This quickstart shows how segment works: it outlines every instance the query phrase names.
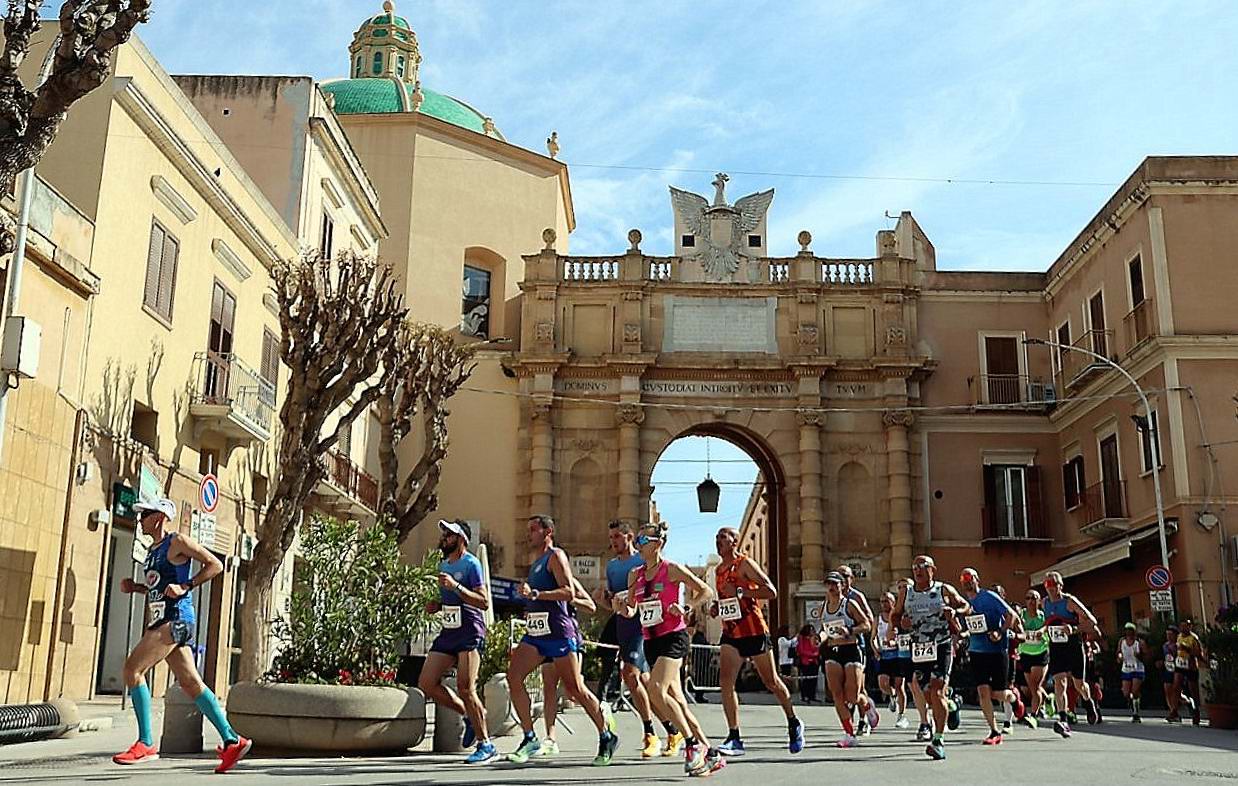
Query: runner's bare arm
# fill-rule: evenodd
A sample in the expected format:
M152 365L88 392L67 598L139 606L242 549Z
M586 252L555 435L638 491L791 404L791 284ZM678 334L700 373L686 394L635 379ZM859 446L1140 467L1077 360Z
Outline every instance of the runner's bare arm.
M470 590L452 578L453 586L444 587L454 592L468 605L484 610L489 609L489 591L483 586L479 586Z
M905 615L905 603L907 586L900 586L890 616L891 622L890 641L893 641L897 631L903 629L902 623L902 619Z
M1088 632L1097 640L1101 639L1102 633L1097 620L1090 610L1081 602L1075 596L1071 595L1068 599L1068 608L1076 613L1080 618Z
M677 563L668 561L668 578L672 581L681 581L687 589L689 597L688 606L698 607L713 597L713 593L703 580L698 577L693 573Z
M173 553L199 562L202 566L198 573L190 579L187 587L180 585L170 585L165 594L170 597L177 598L208 582L223 571L222 563L207 549L190 536L178 535L173 544L169 557L170 561ZM171 591L174 586L178 591Z
M555 549L549 561L549 569L559 585L555 590L539 591L537 600L571 602L574 598L576 590L573 583L574 579L568 559L562 550Z
M574 576L572 580L576 593L571 602L577 607L586 611L591 614L597 610L597 606L594 601L585 588Z
M750 559L743 561L740 571L741 577L760 585L754 589L750 590L745 593L750 597L761 600L772 600L777 598L777 589L765 572Z
M872 627L871 619L867 617L863 614L863 609L860 603L853 599L848 599L848 611L853 620L856 620L856 624L852 626L850 633L860 633L869 631Z

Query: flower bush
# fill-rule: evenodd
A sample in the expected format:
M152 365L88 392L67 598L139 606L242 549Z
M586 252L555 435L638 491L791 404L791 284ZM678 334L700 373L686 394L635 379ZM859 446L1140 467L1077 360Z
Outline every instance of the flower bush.
M426 610L427 601L438 598L438 553L432 550L420 565L403 563L395 533L380 525L367 527L328 517L314 517L302 529L302 561L297 574L289 613L275 620L274 632L280 643L279 651L265 680L274 682L351 685L395 686L400 644L431 623L432 616Z
M1215 624L1207 629L1202 636L1202 642L1210 660L1210 675L1207 700L1213 704L1238 705L1238 604L1220 608L1214 620Z

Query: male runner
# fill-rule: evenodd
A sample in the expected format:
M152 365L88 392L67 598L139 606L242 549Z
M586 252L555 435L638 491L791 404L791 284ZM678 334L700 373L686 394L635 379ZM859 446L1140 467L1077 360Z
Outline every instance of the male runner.
M1046 629L1049 641L1049 673L1054 685L1059 716L1053 727L1054 731L1064 738L1069 738L1071 734L1068 713L1067 686L1073 683L1084 706L1090 724L1098 723L1099 716L1086 679L1086 665L1083 634L1087 634L1098 641L1102 634L1094 616L1078 598L1065 592L1061 573L1053 571L1046 574L1044 585L1047 595L1044 604Z
M572 699L582 706L599 733L599 750L593 762L594 766L608 766L618 745L618 736L608 729L599 701L584 684L579 662L574 656L580 649L567 607L576 594L570 564L566 554L553 543L555 523L549 515L537 514L528 518L527 535L532 561L528 580L521 585L518 592L527 601L526 634L511 655L508 672L510 696L523 732L523 739L515 751L507 757L514 763L523 764L539 752L540 744L534 730L530 699L525 682L526 677L547 658L551 658L565 690Z
M419 679L419 687L426 696L466 717L462 745L467 748L476 743L476 750L465 759L468 764L484 763L497 757L498 753L488 734L484 707L476 691L476 684L486 633L484 611L489 605L489 594L484 581L481 563L467 549L472 534L468 522L440 520L440 551L443 555L439 570L440 600L430 604L429 612L441 614L442 630L433 643ZM443 683L443 677L454 665L457 671L457 685L455 691Z
M879 688L888 698L890 711L896 714L895 728L904 729L910 725L905 716L907 700L907 691L905 680L909 672L910 659L909 638L906 634L898 634L897 625L891 618L895 597L893 593L887 592L880 597L880 611L876 623L876 634L872 639L872 650L877 659ZM907 649L899 645L907 643Z
M131 765L159 759L151 726L151 696L144 674L160 662L166 661L179 686L217 730L224 744L215 751L221 760L214 771L223 774L236 765L250 750L251 741L234 733L213 692L200 679L192 653L196 616L191 592L222 572L222 564L213 554L190 537L169 530L167 526L177 518L177 506L169 499L162 498L134 504L142 532L153 540L144 564L143 585L127 577L120 582L121 592L146 595L147 625L140 640L123 665L123 676L131 697L140 737L128 750L113 757L115 764ZM191 579L190 569L193 559L203 567Z
M545 736L540 742L538 754L539 758L552 758L558 756L560 751L556 737L556 724L559 705L558 685L560 681L552 659L546 658L541 667L543 686L543 719L545 730ZM573 577L572 582L575 592L572 600L568 605L570 618L571 635L580 649L572 656L579 661L583 655L584 638L576 612L578 608L592 614L598 609L593 599L577 578ZM615 732L615 722L605 702L599 698L603 713L606 717L607 727L611 732Z
M946 756L942 739L949 712L945 694L953 665L954 649L951 632L958 629L957 614L970 614L970 606L951 585L935 580L935 561L927 555L919 555L912 561L913 579L912 585L901 588L892 613L893 618L900 621L900 627L911 631L913 681L927 686L924 697L931 708L934 722L933 736L925 751L934 760L943 760Z
M1197 634L1193 632L1193 621L1189 618L1181 621L1176 643L1177 647L1174 668L1173 690L1171 696L1170 714L1166 720L1180 721L1180 707L1185 694L1192 714L1193 725L1199 726L1201 722L1199 707L1202 700L1199 683L1199 665L1207 657L1201 641ZM1184 689L1189 689L1189 693L1184 694Z
M1021 632L1021 622L1012 608L995 592L980 587L980 576L975 568L964 568L960 578L963 592L973 610L964 620L967 634L970 664L977 689L980 708L991 732L982 743L988 745L1001 745L1004 733L998 731L992 701L995 694L1003 701L1006 714L1004 729L1009 729L1013 715L1023 716L1023 704L1015 691L1009 690L1009 634Z
M1124 624L1124 637L1119 640L1117 657L1121 670L1120 678L1122 691L1132 711L1132 723L1141 723L1140 708L1141 700L1140 693L1146 670L1144 662L1146 650L1143 640L1139 638L1136 625L1132 622Z
M875 615L864 593L854 586L854 572L850 565L842 564L835 571L843 578L841 587L844 597L857 603L869 623L869 627L859 634L858 643L861 669L866 673L868 664L867 660L868 638L875 627ZM863 736L869 735L871 724L866 714L861 714L856 727L856 735ZM870 706L874 704L868 696L865 674L861 674L860 691L865 703Z
M600 638L602 643L618 646L618 658L613 657L608 650L604 651L597 693L603 698L617 659L621 662L621 676L629 691L634 707L644 726L644 736L641 749L642 759L658 756L661 744L654 730L652 709L646 688L649 669L644 653L643 637L639 621L621 613L631 571L645 563L633 545L634 534L631 525L621 520L614 520L608 525L610 546L614 555L607 563L605 585L599 591L599 604L615 610L602 631ZM662 721L667 733L667 744L661 755L677 756L682 749L683 736L671 721Z
M715 541L717 552L723 559L716 569L716 585L718 600L710 605L710 615L721 618L723 629L720 652L720 673L722 702L729 729L727 738L717 749L727 756L742 756L745 752L739 725L739 701L736 690L736 683L743 660L750 660L765 686L781 705L787 720L790 752L796 754L802 751L804 744L803 724L796 716L788 688L778 673L767 625L758 602L777 598L777 590L766 574L749 557L738 550L738 532L729 526L718 530Z

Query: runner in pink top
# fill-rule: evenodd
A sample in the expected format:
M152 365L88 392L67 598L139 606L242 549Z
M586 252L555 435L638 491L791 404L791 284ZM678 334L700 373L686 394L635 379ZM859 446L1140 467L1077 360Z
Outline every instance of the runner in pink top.
M645 602L657 599L661 605L661 614L659 616L652 606L646 608L647 614L641 614L643 638L647 641L664 637L687 629L686 616L665 613L673 606L685 607L683 595L683 584L678 581L672 582L669 578L670 563L664 559L658 565L653 578L640 577L637 581L634 595L637 601L637 608L639 612ZM645 625L645 620L654 618L660 616L662 622L649 626Z

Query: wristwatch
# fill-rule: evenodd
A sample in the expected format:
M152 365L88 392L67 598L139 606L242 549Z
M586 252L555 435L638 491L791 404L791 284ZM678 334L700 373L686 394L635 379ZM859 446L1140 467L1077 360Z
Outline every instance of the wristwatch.
M530 600L537 601L540 594L540 591L537 589L530 589Z

